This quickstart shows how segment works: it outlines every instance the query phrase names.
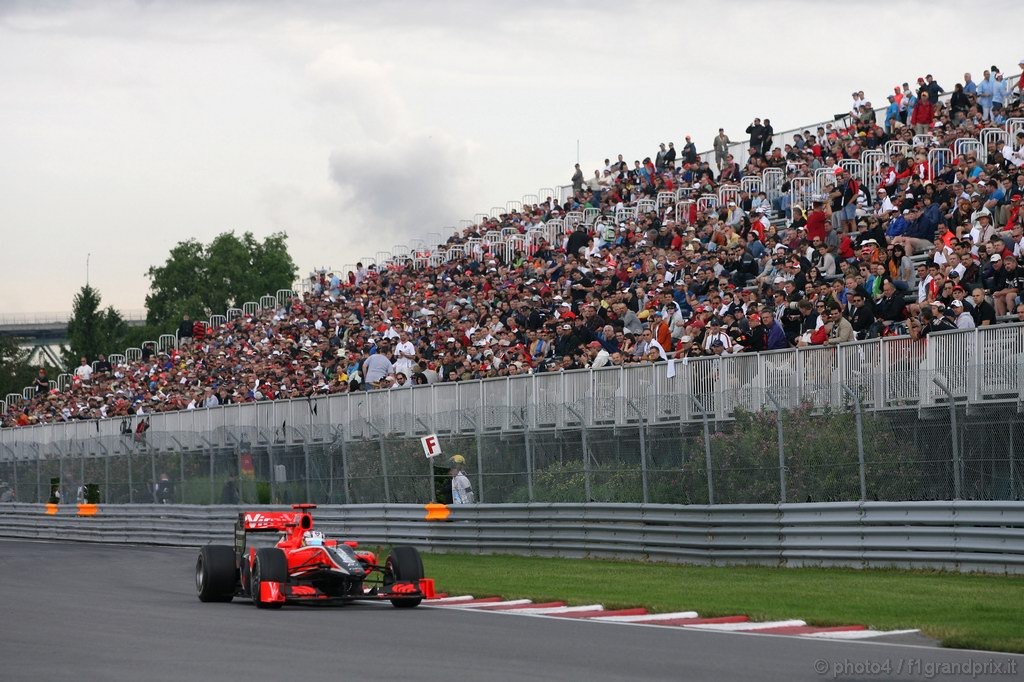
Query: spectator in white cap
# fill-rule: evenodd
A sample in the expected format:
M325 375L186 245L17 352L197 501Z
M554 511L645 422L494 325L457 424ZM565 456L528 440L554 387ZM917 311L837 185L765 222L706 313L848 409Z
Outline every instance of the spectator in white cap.
M746 214L740 206L738 206L736 201L730 200L727 205L726 225L735 229L742 225Z
M876 191L876 202L875 215L881 220L888 219L890 213L892 213L895 209L886 189L882 187Z
M953 300L950 305L950 309L953 313L955 323L958 329L974 329L976 325L974 320L970 313L966 310L962 300Z

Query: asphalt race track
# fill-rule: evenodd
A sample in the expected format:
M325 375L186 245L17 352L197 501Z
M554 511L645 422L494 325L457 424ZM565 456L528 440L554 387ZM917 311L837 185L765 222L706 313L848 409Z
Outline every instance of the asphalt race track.
M148 681L221 680L520 680L737 680L782 681L840 679L925 679L908 673L910 666L969 661L1015 661L1018 675L1024 668L1024 657L888 644L844 642L634 626L434 608L404 610L373 604L333 608L288 607L279 611L257 611L248 601L202 605L194 595L194 551L168 548L16 542L0 542L0 680ZM855 674L857 664L880 666L890 664L893 674ZM1016 675L992 675L994 679L1015 679ZM936 676L932 679L960 679L964 676ZM904 675L894 674L902 661Z

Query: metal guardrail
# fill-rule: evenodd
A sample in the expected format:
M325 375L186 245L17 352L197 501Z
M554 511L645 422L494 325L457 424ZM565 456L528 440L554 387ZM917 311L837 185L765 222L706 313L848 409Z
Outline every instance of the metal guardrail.
M812 566L931 568L960 571L1024 574L1024 502L886 502L805 504L689 506L661 505L569 504L482 505L452 506L448 522L426 521L422 505L362 505L321 507L316 513L317 526L327 532L367 544L409 544L431 551L647 560L714 565L748 564L791 567ZM192 547L211 542L231 543L233 522L240 508L224 506L104 505L95 516L78 517L70 505L49 516L42 505L11 504L0 506L0 538L162 545Z

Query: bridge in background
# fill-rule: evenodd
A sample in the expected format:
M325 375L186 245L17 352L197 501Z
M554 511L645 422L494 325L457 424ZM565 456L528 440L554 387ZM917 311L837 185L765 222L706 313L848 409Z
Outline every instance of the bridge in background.
M67 335L68 323L71 317L71 312L42 312L0 315L0 337L16 338L19 346L30 350L29 362L33 364L48 364L64 370L61 360L61 346L67 343ZM129 326L141 326L145 324L146 310L119 311Z

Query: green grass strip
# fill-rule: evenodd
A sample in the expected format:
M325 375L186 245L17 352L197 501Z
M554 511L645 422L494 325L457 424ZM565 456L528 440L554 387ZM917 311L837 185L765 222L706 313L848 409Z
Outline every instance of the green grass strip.
M454 595L499 596L509 599L528 598L538 601L562 600L575 605L599 603L608 608L645 607L654 612L694 610L704 617L744 614L757 621L799 618L818 626L862 624L880 630L916 628L948 647L1024 653L1024 627L1020 607L1024 580L1018 577L924 571L746 567L715 567L592 560L453 554L424 554L426 573L435 579L438 590Z

